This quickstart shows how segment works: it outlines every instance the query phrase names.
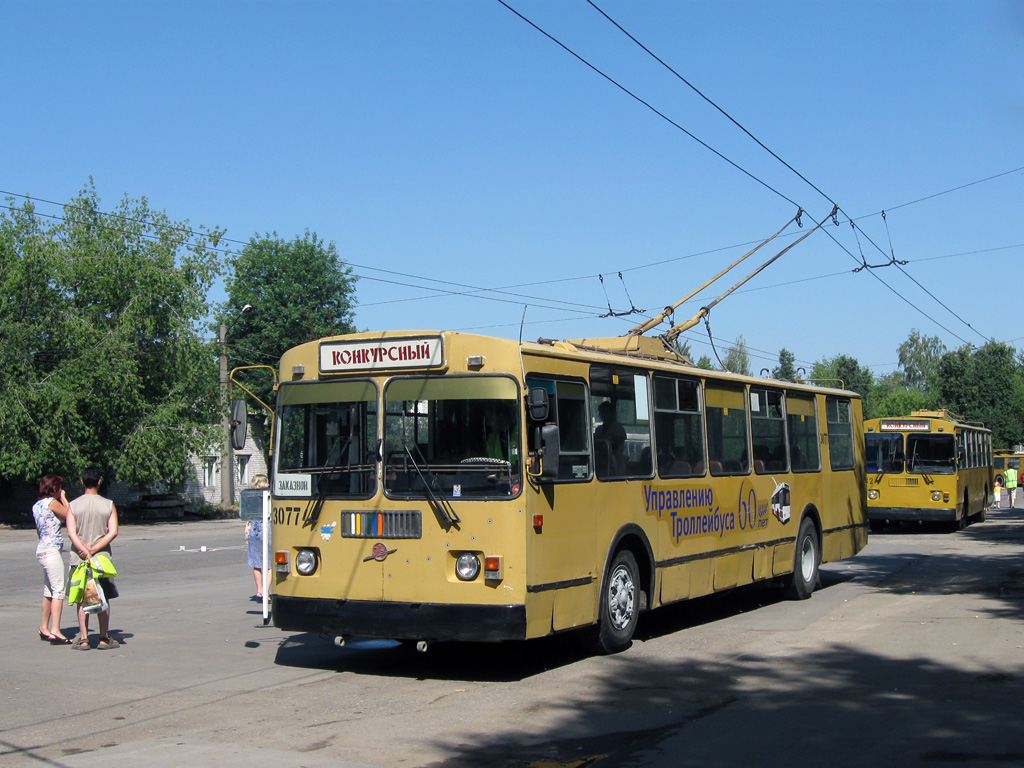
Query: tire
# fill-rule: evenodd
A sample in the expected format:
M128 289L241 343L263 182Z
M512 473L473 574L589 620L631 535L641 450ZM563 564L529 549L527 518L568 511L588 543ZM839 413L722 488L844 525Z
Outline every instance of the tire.
M986 489L980 510L971 518L971 523L977 523L984 522L986 518L986 513L989 506L988 490Z
M965 493L963 500L962 513L960 517L954 524L954 531L963 531L968 527L970 520L968 495Z
M886 525L884 520L874 520L869 520L870 531L874 533L880 533L885 530Z
M988 506L986 504L979 513L978 512L972 520L977 523L985 522L987 513Z
M796 539L793 572L786 582L785 589L786 595L789 599L800 600L809 598L817 584L820 559L820 551L816 528L810 518L804 517L801 522Z
M617 653L629 647L637 624L641 602L641 592L638 566L634 555L629 550L619 550L613 559L602 585L598 622L589 632L589 645L596 653L607 654Z

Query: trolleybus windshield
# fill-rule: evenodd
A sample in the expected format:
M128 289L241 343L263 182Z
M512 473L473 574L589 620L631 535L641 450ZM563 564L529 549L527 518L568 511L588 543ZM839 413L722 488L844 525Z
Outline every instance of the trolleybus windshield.
M907 434L906 439L907 473L938 474L956 474L956 443L954 435L916 434Z
M909 434L905 436L901 434L870 433L865 436L866 462L867 472L902 474L906 462L906 472L920 474L954 474L956 470L956 444L954 435L920 434ZM904 438L907 446L904 451Z
M867 471L874 473L902 473L904 468L903 455L903 434L870 433L865 436L866 462Z
M288 487L288 477L309 477L311 495L338 497L368 497L376 491L376 456L378 451L376 387L369 381L350 381L282 385L279 398L277 476L282 482L281 488Z
M392 380L385 389L384 442L384 492L391 497L421 498L427 493L439 494L450 499L477 498L507 498L518 494L520 489L521 457L518 388L512 378L487 376L400 378Z

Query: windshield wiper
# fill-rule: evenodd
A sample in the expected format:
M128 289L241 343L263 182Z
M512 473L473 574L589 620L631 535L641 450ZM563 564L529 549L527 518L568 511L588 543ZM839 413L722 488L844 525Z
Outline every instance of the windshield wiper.
M420 450L418 445L414 443L430 479L429 483L407 444L403 444L405 453L416 472L424 487L425 496L436 514L450 527L457 526L461 521L448 500L442 495L438 496L435 492L433 486L435 478L429 467L428 463Z

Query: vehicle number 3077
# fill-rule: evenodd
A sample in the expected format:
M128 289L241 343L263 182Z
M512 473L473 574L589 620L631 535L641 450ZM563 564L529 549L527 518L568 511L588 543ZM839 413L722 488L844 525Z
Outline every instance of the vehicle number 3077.
M302 507L294 507L282 506L280 507L275 507L272 512L272 523L275 525L298 525L302 523L305 517L302 511Z

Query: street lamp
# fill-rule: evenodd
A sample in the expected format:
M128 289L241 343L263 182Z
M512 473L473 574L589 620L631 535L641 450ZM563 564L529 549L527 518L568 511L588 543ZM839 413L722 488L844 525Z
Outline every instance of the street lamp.
M222 400L222 418L221 422L222 432L221 489L221 504L225 509L233 504L233 477L230 415L227 407L228 399L227 337L229 327L222 322L219 327L220 361L220 385ZM238 318L253 311L254 307L250 304L245 304L231 323L232 328Z

